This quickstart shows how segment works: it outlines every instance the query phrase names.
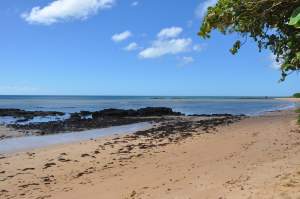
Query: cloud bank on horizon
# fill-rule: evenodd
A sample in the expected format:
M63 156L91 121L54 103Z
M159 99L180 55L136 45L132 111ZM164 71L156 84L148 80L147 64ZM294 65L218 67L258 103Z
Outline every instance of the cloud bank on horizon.
M24 20L31 24L36 24L49 25L60 22L72 20L79 20L77 19L83 20L88 18L89 16L97 14L101 10L111 8L115 4L115 0L56 0L44 7L37 6L32 8L30 12L24 12L21 16Z

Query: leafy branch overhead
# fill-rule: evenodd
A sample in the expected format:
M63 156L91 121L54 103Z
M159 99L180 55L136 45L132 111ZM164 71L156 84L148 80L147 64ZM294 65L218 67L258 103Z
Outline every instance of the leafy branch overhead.
M210 38L211 32L215 29L224 34L228 34L236 32L241 36L241 40L236 41L231 50L230 50L232 54L236 54L241 47L247 40L247 38L252 38L257 44L260 52L263 49L269 49L276 57L277 62L281 63L282 77L283 81L289 73L300 69L300 0L219 0L217 4L213 7L208 8L208 12L203 21L202 25L198 34L204 38Z
M300 28L300 7L296 8L298 9L295 9L290 19L289 25L294 26L296 28Z

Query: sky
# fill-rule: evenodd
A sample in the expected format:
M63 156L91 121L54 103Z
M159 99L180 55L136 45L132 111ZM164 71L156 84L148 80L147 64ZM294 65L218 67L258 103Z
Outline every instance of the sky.
M287 96L300 91L299 74L292 74L284 83L279 83L280 73L271 53L267 50L259 53L255 43L250 40L242 48L238 54L234 56L230 54L229 50L234 42L240 37L236 34L226 36L214 31L210 40L204 40L196 36L207 7L214 4L216 0L176 0L136 0L2 0L0 4L0 24L1 28L0 37L0 95L6 95L117 95L216 96Z

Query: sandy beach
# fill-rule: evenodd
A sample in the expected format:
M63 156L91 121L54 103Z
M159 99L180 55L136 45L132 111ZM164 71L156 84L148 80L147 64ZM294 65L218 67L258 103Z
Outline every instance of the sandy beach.
M195 1L153 0L47 0L33 1L8 0L1 2L0 11L1 18L0 57L1 76L0 81L0 199L300 199L300 88L299 81L300 59L300 0L199 0Z
M118 137L114 136L72 144L58 145L30 151L0 156L0 195L2 199L15 198L34 198L38 199L51 198L89 199L102 198L108 199L145 198L184 199L197 198L265 198L300 198L300 132L296 120L297 115L291 110L271 113L261 116L246 118L232 124L218 127L213 131L209 133L199 130L194 132L192 136L167 145L168 140L160 140L160 145L155 145L156 140L150 139L134 139L129 135ZM144 147L154 143L155 147ZM141 147L131 149L133 145Z
M300 102L300 98L296 98L290 97L291 98L286 97L284 98L274 98L277 100L285 101L299 103Z

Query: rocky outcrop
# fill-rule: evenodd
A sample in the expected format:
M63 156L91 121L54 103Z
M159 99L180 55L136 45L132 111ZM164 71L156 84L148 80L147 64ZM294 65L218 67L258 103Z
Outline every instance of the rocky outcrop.
M19 109L0 109L0 117L10 116L12 117L19 118L23 118L27 120L33 119L34 117L38 117L55 116L62 116L66 114L62 112L50 111L27 111Z
M94 112L84 111L71 114L69 119L64 120L36 123L21 124L19 123L7 125L10 127L27 132L34 132L40 135L79 131L123 125L141 122L161 122L174 121L176 124L168 125L162 125L158 130L163 134L158 134L154 131L150 130L137 133L145 136L149 134L160 137L173 132L186 132L186 130L190 131L192 127L198 126L198 127L202 126L205 131L220 125L223 124L227 124L241 119L245 116L241 115L234 116L230 114L194 115L194 117L198 117L202 120L194 123L193 119L182 122L179 118L189 118L187 117L166 117L169 116L180 116L185 115L179 112L174 112L171 108L161 107L148 107L135 110L131 109L127 110L119 109L106 109ZM63 114L59 112L42 112L36 111L32 112L15 109L7 109L6 114L1 108L0 114L8 116L31 117L38 116L61 115ZM208 118L202 121L203 117Z
M171 108L161 107L148 107L135 110L111 109L107 109L95 112L83 111L76 113L71 113L70 118L62 121L54 121L39 123L20 124L16 123L8 126L19 130L30 131L34 131L41 135L47 134L51 134L74 131L81 131L91 129L102 128L130 124L141 122L162 121L166 119L161 116L176 116L183 115L182 113L174 112ZM24 111L23 116L25 113L29 113ZM13 114L9 113L10 117Z
M119 109L105 109L101 111L93 112L92 115L93 119L101 118L106 117L143 117L162 116L176 116L183 115L183 114L178 112L174 112L171 108L161 107L146 107L148 108L143 108L135 110L131 109L127 110Z

